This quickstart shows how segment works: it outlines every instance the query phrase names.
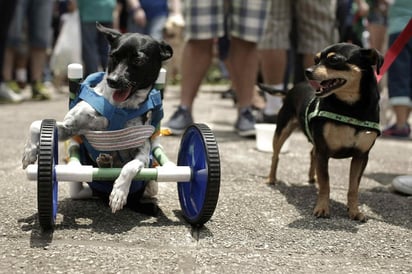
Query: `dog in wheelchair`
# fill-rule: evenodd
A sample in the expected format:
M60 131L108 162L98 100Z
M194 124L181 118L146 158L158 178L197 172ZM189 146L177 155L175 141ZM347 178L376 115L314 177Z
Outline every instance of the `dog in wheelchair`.
M133 178L143 168L151 165L151 152L156 147L161 146L159 141L160 121L163 116L163 112L160 92L153 88L163 62L171 58L173 54L171 46L162 41L158 41L148 36L136 33L127 33L123 34L113 29L107 28L97 23L97 29L105 35L110 45L110 50L107 69L105 73L96 73L88 76L83 82L78 96L71 102L69 110L62 121L57 123L59 141L69 140L74 137L82 142L83 153L82 160L98 167L121 167L121 173L114 182L109 182L109 190L105 191L108 184L104 185L100 182L92 182L87 185L81 182L71 184L70 191L72 198L87 198L97 195L106 199L113 213L117 212L126 206L136 211L151 215L155 214L152 206L146 208L140 200L144 197L154 197L157 193L157 181L145 182L142 187L137 187ZM22 163L24 169L30 164L35 163L37 159L41 121L36 121L31 124L28 139L25 144ZM105 134L116 136L139 136L135 138L106 139L110 143L102 146L96 145L96 140L105 139Z

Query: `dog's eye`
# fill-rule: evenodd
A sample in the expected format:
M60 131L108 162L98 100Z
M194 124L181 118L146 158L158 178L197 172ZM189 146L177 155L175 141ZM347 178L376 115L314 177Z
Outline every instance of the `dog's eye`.
M314 63L317 64L320 62L320 57L316 55L314 58Z
M327 60L329 64L334 65L338 64L346 62L345 61L345 60L342 56L338 55L335 54L335 55L328 56Z

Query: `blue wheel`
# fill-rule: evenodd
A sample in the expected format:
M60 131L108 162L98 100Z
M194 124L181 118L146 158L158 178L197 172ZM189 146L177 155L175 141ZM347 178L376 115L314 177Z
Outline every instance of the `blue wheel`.
M203 124L193 124L187 128L182 137L179 150L177 162L178 166L190 166L192 171L192 177L190 182L178 182L177 186L180 204L183 216L187 222L194 226L200 227L209 220L212 216L216 207L218 199L220 187L220 161L218 147L214 136L209 127Z
M49 230L53 228L57 214L58 196L58 185L55 171L55 167L58 163L58 146L57 129L55 120L50 119L46 119L42 121L40 132L40 136L38 160L37 187L38 216L40 225L43 230Z

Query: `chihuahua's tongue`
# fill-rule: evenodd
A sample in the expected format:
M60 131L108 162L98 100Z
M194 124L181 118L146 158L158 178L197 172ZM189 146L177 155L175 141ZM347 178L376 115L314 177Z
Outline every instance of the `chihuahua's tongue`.
M317 81L313 80L309 80L310 85L316 90L320 90L322 88L321 84Z
M114 91L113 96L113 100L120 103L126 100L129 96L131 92L131 88L125 88L127 89L116 90Z

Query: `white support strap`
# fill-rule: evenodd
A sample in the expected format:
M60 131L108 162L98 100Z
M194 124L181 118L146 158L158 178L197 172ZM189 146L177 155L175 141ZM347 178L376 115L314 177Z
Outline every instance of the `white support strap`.
M128 149L132 148L136 148L142 146L147 139L151 137L155 130L155 128L151 125L139 125L141 126L128 127L123 129L111 131L90 131L84 134L89 142L96 150L103 151L115 151Z

